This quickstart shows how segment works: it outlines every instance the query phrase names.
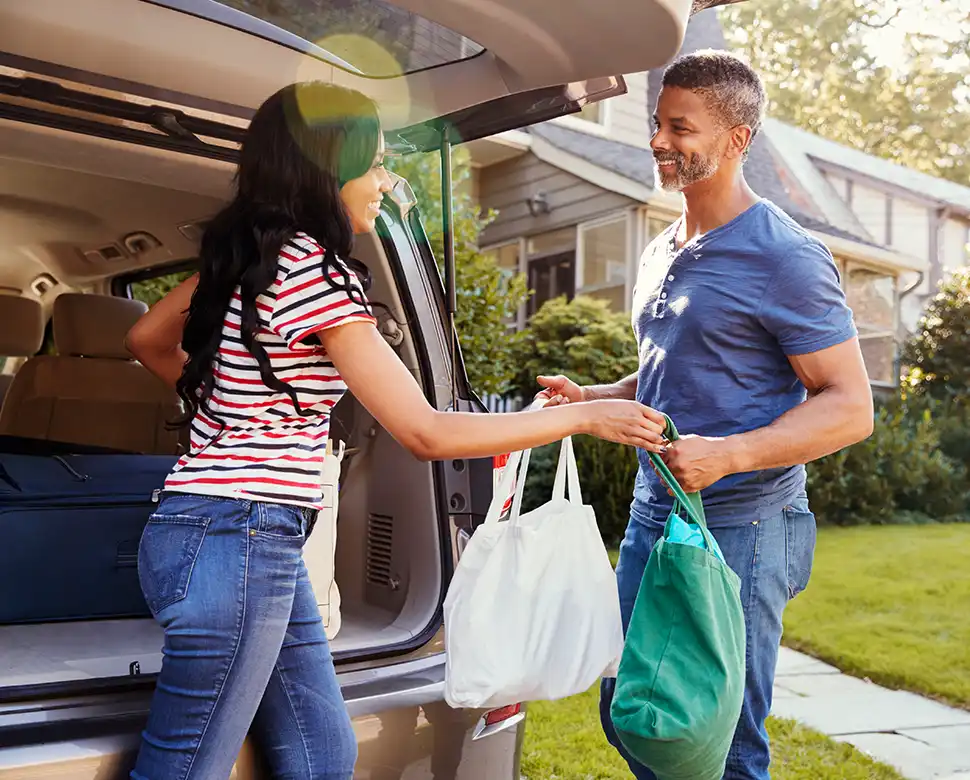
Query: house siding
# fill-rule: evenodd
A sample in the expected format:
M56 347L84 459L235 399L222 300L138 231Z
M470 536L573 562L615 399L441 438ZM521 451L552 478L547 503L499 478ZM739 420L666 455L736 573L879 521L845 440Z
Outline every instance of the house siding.
M650 115L652 111L649 105L648 94L648 72L642 72L623 76L627 85L627 94L610 99L609 136L617 141L642 148L649 148L651 131L650 126Z
M480 243L484 246L494 245L526 236L570 226L629 207L634 201L621 195L604 190L586 181L542 161L530 154L480 170L479 188L480 202L483 210L495 209L499 215L483 232ZM527 199L539 192L544 192L551 212L534 217L529 212Z
M930 228L933 221L930 209L920 203L893 196L892 214L891 245L894 249L932 263L931 252Z
M885 243L890 235L887 231L887 213L886 200L887 196L885 192L854 182L852 189L852 198L851 207L859 221L871 237L878 243ZM925 248L920 256L925 256L927 249ZM892 233L895 233L898 226L894 225Z
M943 268L944 274L952 272L958 268L968 264L967 247L968 233L968 223L964 221L950 218L945 223L942 245L943 249Z

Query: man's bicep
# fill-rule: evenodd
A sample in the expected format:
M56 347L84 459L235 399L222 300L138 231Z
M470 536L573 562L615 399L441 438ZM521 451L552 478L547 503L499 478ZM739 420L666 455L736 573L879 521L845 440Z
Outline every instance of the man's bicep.
M828 389L838 387L869 392L869 382L858 339L854 336L844 342L818 351L789 356L789 361L798 378L806 387L811 396Z
M837 267L827 249L816 242L807 242L794 251L780 267L766 289L759 306L758 317L763 327L774 336L783 352L789 356L821 352L850 340L857 335L852 313L846 302Z

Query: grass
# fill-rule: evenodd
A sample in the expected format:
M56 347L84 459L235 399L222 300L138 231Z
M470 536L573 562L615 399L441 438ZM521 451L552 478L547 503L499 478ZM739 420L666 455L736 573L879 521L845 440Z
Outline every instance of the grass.
M823 528L819 533L814 568L808 590L793 601L786 610L784 644L829 662L847 673L890 687L920 693L970 710L970 524L941 525Z
M529 705L528 725L522 760L523 780L628 780L632 776L627 766L606 740L599 723L596 688L588 693L556 702L542 702ZM849 745L833 741L822 735L788 721L773 719L769 725L773 749L772 780L903 780L894 770L873 761Z

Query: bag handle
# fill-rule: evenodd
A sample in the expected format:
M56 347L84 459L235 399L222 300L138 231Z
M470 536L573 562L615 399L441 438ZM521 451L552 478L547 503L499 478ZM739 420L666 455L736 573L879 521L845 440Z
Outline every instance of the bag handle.
M700 492L687 494L683 489L659 454L652 452L648 453L651 462L659 473L663 482L674 493L675 503L673 509L674 513L682 506L693 522L700 527L706 536L708 530ZM671 442L679 440L679 434L670 416L664 415L666 422L665 436Z
M582 505L583 501L573 443L571 436L567 436L562 443L553 489L553 500L564 500L566 496L566 485L568 482L568 499L571 503Z
M483 525L497 523L501 515L501 511L514 480L517 472L522 471L517 485L510 514L510 521L515 520L520 512L524 494L524 490L531 450L517 451L511 453L499 485L495 490ZM529 412L543 408L547 402L543 399L538 399L531 404Z

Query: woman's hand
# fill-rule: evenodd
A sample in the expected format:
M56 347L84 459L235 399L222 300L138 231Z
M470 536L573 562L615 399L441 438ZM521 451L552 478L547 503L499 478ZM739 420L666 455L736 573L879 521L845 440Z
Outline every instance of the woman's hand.
M666 428L666 419L661 413L636 401L611 399L593 401L582 404L584 414L588 416L588 427L585 432L600 438L623 444L631 445L662 454L666 452L666 442L664 435Z

